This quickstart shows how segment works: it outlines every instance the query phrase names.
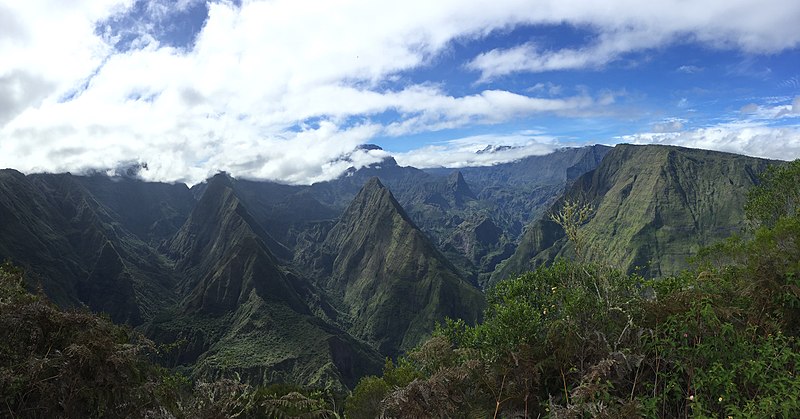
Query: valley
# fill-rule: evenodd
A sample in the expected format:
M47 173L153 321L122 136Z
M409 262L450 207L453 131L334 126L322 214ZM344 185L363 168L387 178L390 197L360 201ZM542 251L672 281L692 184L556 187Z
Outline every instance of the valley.
M0 257L26 269L30 289L39 288L61 307L82 307L108 314L114 322L129 324L159 343L175 344L167 363L194 378L217 378L235 373L252 384L283 382L348 391L364 376L380 373L385 357L396 358L424 342L446 317L477 324L485 307L484 289L502 279L575 254L562 229L548 217L570 199L591 205L593 214L580 228L588 244L587 258L655 278L679 272L699 250L744 229L743 203L758 175L774 162L729 154L667 146L616 145L565 149L496 166L426 170L400 166L391 158L328 182L297 186L233 178L223 172L198 185L147 183L134 178L99 175L37 174L25 176L13 170L0 171Z

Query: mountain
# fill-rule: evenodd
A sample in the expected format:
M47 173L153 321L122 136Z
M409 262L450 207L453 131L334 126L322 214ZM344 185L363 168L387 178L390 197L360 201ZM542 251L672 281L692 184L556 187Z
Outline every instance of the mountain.
M742 156L675 147L619 145L612 150L602 146L568 149L490 167L432 170L401 167L391 157L331 181L302 186L238 179L222 173L194 186L145 182L126 176L35 174L26 176L13 170L0 170L0 256L26 268L30 290L39 286L56 304L107 313L115 322L127 323L175 349L167 355L169 364L198 378L237 374L250 383L290 382L345 391L364 375L378 373L385 357L402 354L430 335L436 323L449 316L475 323L485 304L480 289L506 276L575 252L561 228L546 217L572 199L592 205L594 211L580 230L587 244L587 255L653 277L676 272L697 249L742 229L745 193L756 181L757 175L772 162Z
M428 234L463 274L485 287L499 262L509 257L514 251L524 226L539 217L575 178L595 168L611 148L599 145L585 147L561 149L543 156L530 156L514 162L482 167L468 167L453 171L449 169L427 169L426 173L433 175L433 179L417 183L414 190L398 194L398 199L414 221ZM503 233L487 235L478 230L494 225Z
M660 145L619 145L607 154L598 168L581 176L558 202L553 205L548 213L560 211L566 199L593 206L591 218L580 228L590 258L600 259L624 270L639 272L649 277L657 277L676 273L687 266L687 258L695 254L699 248L721 240L744 228L743 206L748 189L756 183L758 175L769 165L770 161L725 153ZM524 271L562 255L574 255L574 248L566 239L563 229L547 217L543 217L528 227L514 254L492 276L493 283L513 273Z
M459 169L467 183L474 186L474 190L480 194L487 188L508 187L527 187L534 185L564 184L595 168L612 147L601 145L594 145L583 147L560 148L549 154L530 156L512 162L479 167L467 167ZM446 173L449 169L426 169L427 173L442 175Z
M182 226L196 202L186 184L171 184L156 182L145 182L129 177L112 177L96 174L89 176L77 176L72 178L84 187L98 203L102 204L123 227L135 235L142 241L157 247L161 242L169 238Z
M436 323L447 317L464 319L468 322L476 322L485 302L479 290L462 279L455 268L414 224L387 188L376 178L370 178L326 236L317 259L323 261L316 264L322 268L320 283L345 314L345 323L352 334L372 344L384 355L394 356L417 345L432 332Z
M546 156L533 156L516 162L487 167L452 170L447 169L423 171L412 167L399 166L393 158L387 157L380 162L357 170L353 168L340 178L307 186L283 185L277 183L234 179L232 186L258 223L269 230L272 236L292 252L308 245L306 229L317 229L328 220L335 220L370 178L377 177L393 194L412 220L455 265L460 275L477 284L485 284L498 262L510 257L524 226L544 210L573 178L596 166L608 148L604 146L563 149ZM461 236L487 219L503 231L493 242L484 240L465 247L452 242L453 236ZM207 185L201 184L191 189L198 197ZM478 183L474 184L464 176L468 172ZM378 146L368 146L369 150L378 150ZM480 250L466 252L467 247Z
M0 256L26 268L34 286L39 283L49 297L62 306L87 306L93 310L107 312L114 321L139 324L173 301L173 279L163 258L155 251L115 220L113 213L101 204L70 174L46 174L27 176L12 170L2 170L0 174Z
M148 326L148 333L160 341L187 343L174 356L175 363L186 365L195 376L220 376L235 371L246 380L257 383L290 382L306 385L333 386L340 391L353 386L361 376L379 371L382 359L375 350L315 316L308 302L318 299L312 287L280 262L273 250L285 250L255 221L234 191L231 179L224 175L217 175L209 181L200 200L184 224L166 247L166 253L174 260L177 273L183 278L179 286L180 303L156 318Z

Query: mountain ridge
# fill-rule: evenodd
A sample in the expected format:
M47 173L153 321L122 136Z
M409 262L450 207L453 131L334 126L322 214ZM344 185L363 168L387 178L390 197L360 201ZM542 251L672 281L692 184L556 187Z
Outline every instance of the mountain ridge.
M460 317L472 323L479 317L483 298L479 291L460 278L455 268L434 246L416 226L390 192L377 177L373 177L365 185L327 235L322 246L330 262L330 277L323 287L337 295L343 307L353 319L349 329L355 335L375 344L380 352L392 356L411 348L432 332L436 321L442 321L445 316ZM389 336L385 330L403 330L402 336Z
M702 247L723 239L744 227L743 207L748 189L757 183L757 177L772 161L726 153L669 146L618 145L595 170L584 174L551 209L550 213L558 212L566 199L593 206L592 217L579 229L587 240L588 251L603 254L603 259L623 270L639 272L649 277L670 275L687 266L686 260ZM515 253L493 274L492 281L551 261L558 256L574 255L572 244L568 243L562 228L546 216L529 226Z
M727 209L740 203L759 173L772 162L735 155L674 147L620 145L611 150L602 146L562 150L549 157L535 156L499 166L438 171L401 167L391 158L332 181L302 187L235 178L222 172L193 187L143 182L128 178L58 174L25 175L13 170L0 170L0 256L28 268L31 288L39 284L60 305L106 312L116 321L132 324L161 343L177 343L168 364L197 378L226 376L235 373L253 383L289 382L347 390L363 375L378 373L386 356L398 357L426 338L445 317L463 318L468 324L480 318L484 297L480 290L506 276L563 257L575 256L560 227L545 216L570 199L591 204L595 209L581 230L586 236L590 255L602 248L608 262L651 276L669 275L700 247L725 237L741 227L743 214Z

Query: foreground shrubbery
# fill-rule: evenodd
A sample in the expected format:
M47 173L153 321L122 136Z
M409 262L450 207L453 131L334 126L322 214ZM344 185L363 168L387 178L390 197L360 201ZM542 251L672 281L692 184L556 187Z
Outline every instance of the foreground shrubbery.
M489 306L482 324L471 327L459 321L449 321L435 336L389 370L395 377L401 367L405 381L399 381L390 374L363 379L348 401L346 412L349 417L548 417L567 418L598 417L800 417L800 271L799 162L768 171L761 187L754 189L746 210L754 226L750 239L734 238L701 252L695 268L675 277L650 282L597 264L564 261L499 283L488 294Z
M7 263L0 265L0 416L27 418L121 418L138 417L161 418L286 418L290 417L329 418L337 416L327 394L305 392L293 386L252 387L234 380L192 383L182 376L173 374L150 361L159 351L153 343L127 327L115 325L108 319L85 311L62 311L42 296L29 293L24 288L23 273Z

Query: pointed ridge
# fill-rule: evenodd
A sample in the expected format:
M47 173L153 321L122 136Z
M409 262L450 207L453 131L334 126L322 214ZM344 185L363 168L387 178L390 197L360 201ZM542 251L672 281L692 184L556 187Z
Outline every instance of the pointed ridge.
M385 189L385 186L381 183L379 178L377 176L373 176L368 180L362 188L362 190L372 189L376 188Z
M233 179L225 173L220 173L208 180L208 185L200 199L182 227L176 234L169 245L169 251L173 256L184 255L180 258L185 259L186 252L193 248L199 251L200 247L196 246L197 237L204 237L208 240L226 228L234 226L239 222L244 223L249 231L263 241L269 251L270 257L275 256L285 260L290 257L290 251L282 244L276 240L255 220L237 194L233 185ZM196 255L187 260L195 260Z
M364 185L343 213L343 218L347 218L352 219L366 217L372 218L377 216L381 213L392 212L396 212L409 224L414 228L419 229L407 214L405 210L399 203L389 189L380 181L378 177L371 177Z
M476 198L475 194L474 194L469 186L465 180L461 171L454 171L448 178L448 188L455 193L457 200L461 197L465 197Z
M226 172L219 172L207 180L208 186L209 188L213 185L220 185L229 187L233 187L233 178Z
M393 356L418 344L424 336L429 336L435 324L445 317L460 318L473 323L479 316L483 306L481 293L462 278L455 267L437 250L435 246L408 216L389 190L374 176L365 184L327 236L323 245L330 265L326 288L342 299L343 309L352 316L351 333L373 344L383 355Z

